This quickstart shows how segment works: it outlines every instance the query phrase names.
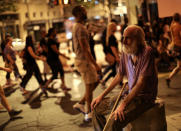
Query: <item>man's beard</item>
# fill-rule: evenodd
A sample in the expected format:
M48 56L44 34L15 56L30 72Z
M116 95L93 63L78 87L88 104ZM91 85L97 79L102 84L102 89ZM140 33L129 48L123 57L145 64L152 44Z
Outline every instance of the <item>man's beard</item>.
M136 54L138 49L137 44L138 43L134 42L130 45L127 45L123 44L123 48L122 46L123 49L123 52L127 54Z

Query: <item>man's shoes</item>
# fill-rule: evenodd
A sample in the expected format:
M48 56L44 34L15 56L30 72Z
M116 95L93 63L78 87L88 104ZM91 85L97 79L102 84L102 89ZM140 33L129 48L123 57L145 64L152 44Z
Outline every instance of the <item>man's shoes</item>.
M77 103L73 105L73 108L84 114L85 114L85 108L83 104Z
M15 115L16 116L22 112L22 110L15 110L13 108L9 113L9 115L12 119Z
M88 112L90 113L86 113L84 119L85 122L90 122L92 119L92 112Z
M170 88L170 81L171 81L168 77L166 80L167 87Z

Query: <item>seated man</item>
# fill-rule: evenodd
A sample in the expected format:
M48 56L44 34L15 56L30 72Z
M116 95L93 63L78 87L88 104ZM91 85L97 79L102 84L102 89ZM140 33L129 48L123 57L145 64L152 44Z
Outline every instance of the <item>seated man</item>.
M114 87L122 81L124 76L127 77L128 81L129 93L125 96L121 100L115 111L111 114L111 118L107 124L108 124L107 128L103 131L120 131L130 122L134 120L140 116L144 112L153 107L157 94L158 81L157 72L155 67L154 56L152 48L146 45L145 40L145 35L142 29L135 25L131 25L126 28L123 35L123 40L122 42L123 46L123 50L120 61L118 72L114 79L108 88L100 95L92 101L91 106L93 110L93 123L95 131L102 131L106 123L105 115L109 113L114 105L115 99L108 99L104 98Z

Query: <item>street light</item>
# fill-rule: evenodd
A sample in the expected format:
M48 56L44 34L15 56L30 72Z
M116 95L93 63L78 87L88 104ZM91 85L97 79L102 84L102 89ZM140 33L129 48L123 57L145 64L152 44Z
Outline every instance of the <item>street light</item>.
M69 0L64 0L63 2L64 4L68 4L69 2Z

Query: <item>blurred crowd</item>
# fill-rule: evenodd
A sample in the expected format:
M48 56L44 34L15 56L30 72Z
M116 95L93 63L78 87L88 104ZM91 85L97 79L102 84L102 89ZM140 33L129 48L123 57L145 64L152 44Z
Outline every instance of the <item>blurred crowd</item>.
M5 67L10 69L14 73L15 79L18 83L23 96L29 93L26 89L27 84L33 75L34 75L37 80L39 84L39 87L48 98L47 88L49 88L49 84L54 80L60 78L62 82L61 83L60 87L65 93L72 89L67 87L64 78L64 69L61 60L58 56L62 56L64 59L69 60L70 58L59 51L60 44L57 40L57 33L55 28L50 28L48 32L42 31L42 38L36 49L33 38L30 34L26 37L26 41L25 48L18 54L21 59L23 64L23 68L27 73L24 75L20 74L18 67L16 63L16 57L17 53L13 50L12 43L12 37L8 34L1 44L2 51L2 55ZM114 33L118 32L121 34L120 37L123 38L123 33L126 28L129 24L129 20L125 15L123 25L118 24L121 23L113 19L107 23L100 21L101 25L96 27L93 22L85 24L85 28L80 26L83 31L79 34L76 32L74 32L74 36L79 35L78 37L82 38L88 38L88 43L91 51L86 54L86 50L78 49L82 47L75 46L76 41L73 41L73 51L82 56L87 55L86 56L91 58L87 61L92 61L93 65L96 67L96 71L87 65L86 70L88 66L92 70L98 73L98 78L92 83L86 83L87 79L84 80L87 87L85 95L82 99L82 103L79 103L73 107L80 110L86 114L85 121L91 119L90 111L91 113L90 105L92 98L92 93L98 84L98 83L102 84L102 88L106 88L106 84L108 80L116 75L117 71L117 67L120 61L121 50L119 49L119 45L122 41L117 40ZM148 46L153 48L156 59L155 59L158 70L163 68L171 70L173 69L173 72L166 81L169 87L172 76L177 73L181 67L180 56L180 52L181 44L179 43L181 40L181 27L180 14L176 13L172 18L168 18L160 19L156 20L151 23L145 22L141 16L138 19L138 25L144 30L145 34L145 38ZM102 44L103 50L105 54L105 59L107 62L107 66L104 68L100 68L96 63L96 57L94 48L96 43L94 38L97 32L102 32L100 42ZM4 70L7 71L6 78L6 83L3 88L6 88L12 86L13 82L10 75L11 71ZM44 64L43 75L41 73L38 65L36 60L42 60ZM83 108L83 105L87 102L89 103L88 109L87 113ZM82 63L82 61L86 63L83 57L80 62L76 61L75 66ZM82 75L87 75L83 71L77 70ZM51 78L46 76L51 73ZM176 69L172 66L177 64ZM180 49L177 51L174 49L176 48ZM87 32L88 36L83 33ZM174 44L178 41L179 44ZM90 85L94 83L96 85ZM10 108L8 112L11 112ZM122 85L122 82L119 84ZM120 27L118 31L118 27Z

